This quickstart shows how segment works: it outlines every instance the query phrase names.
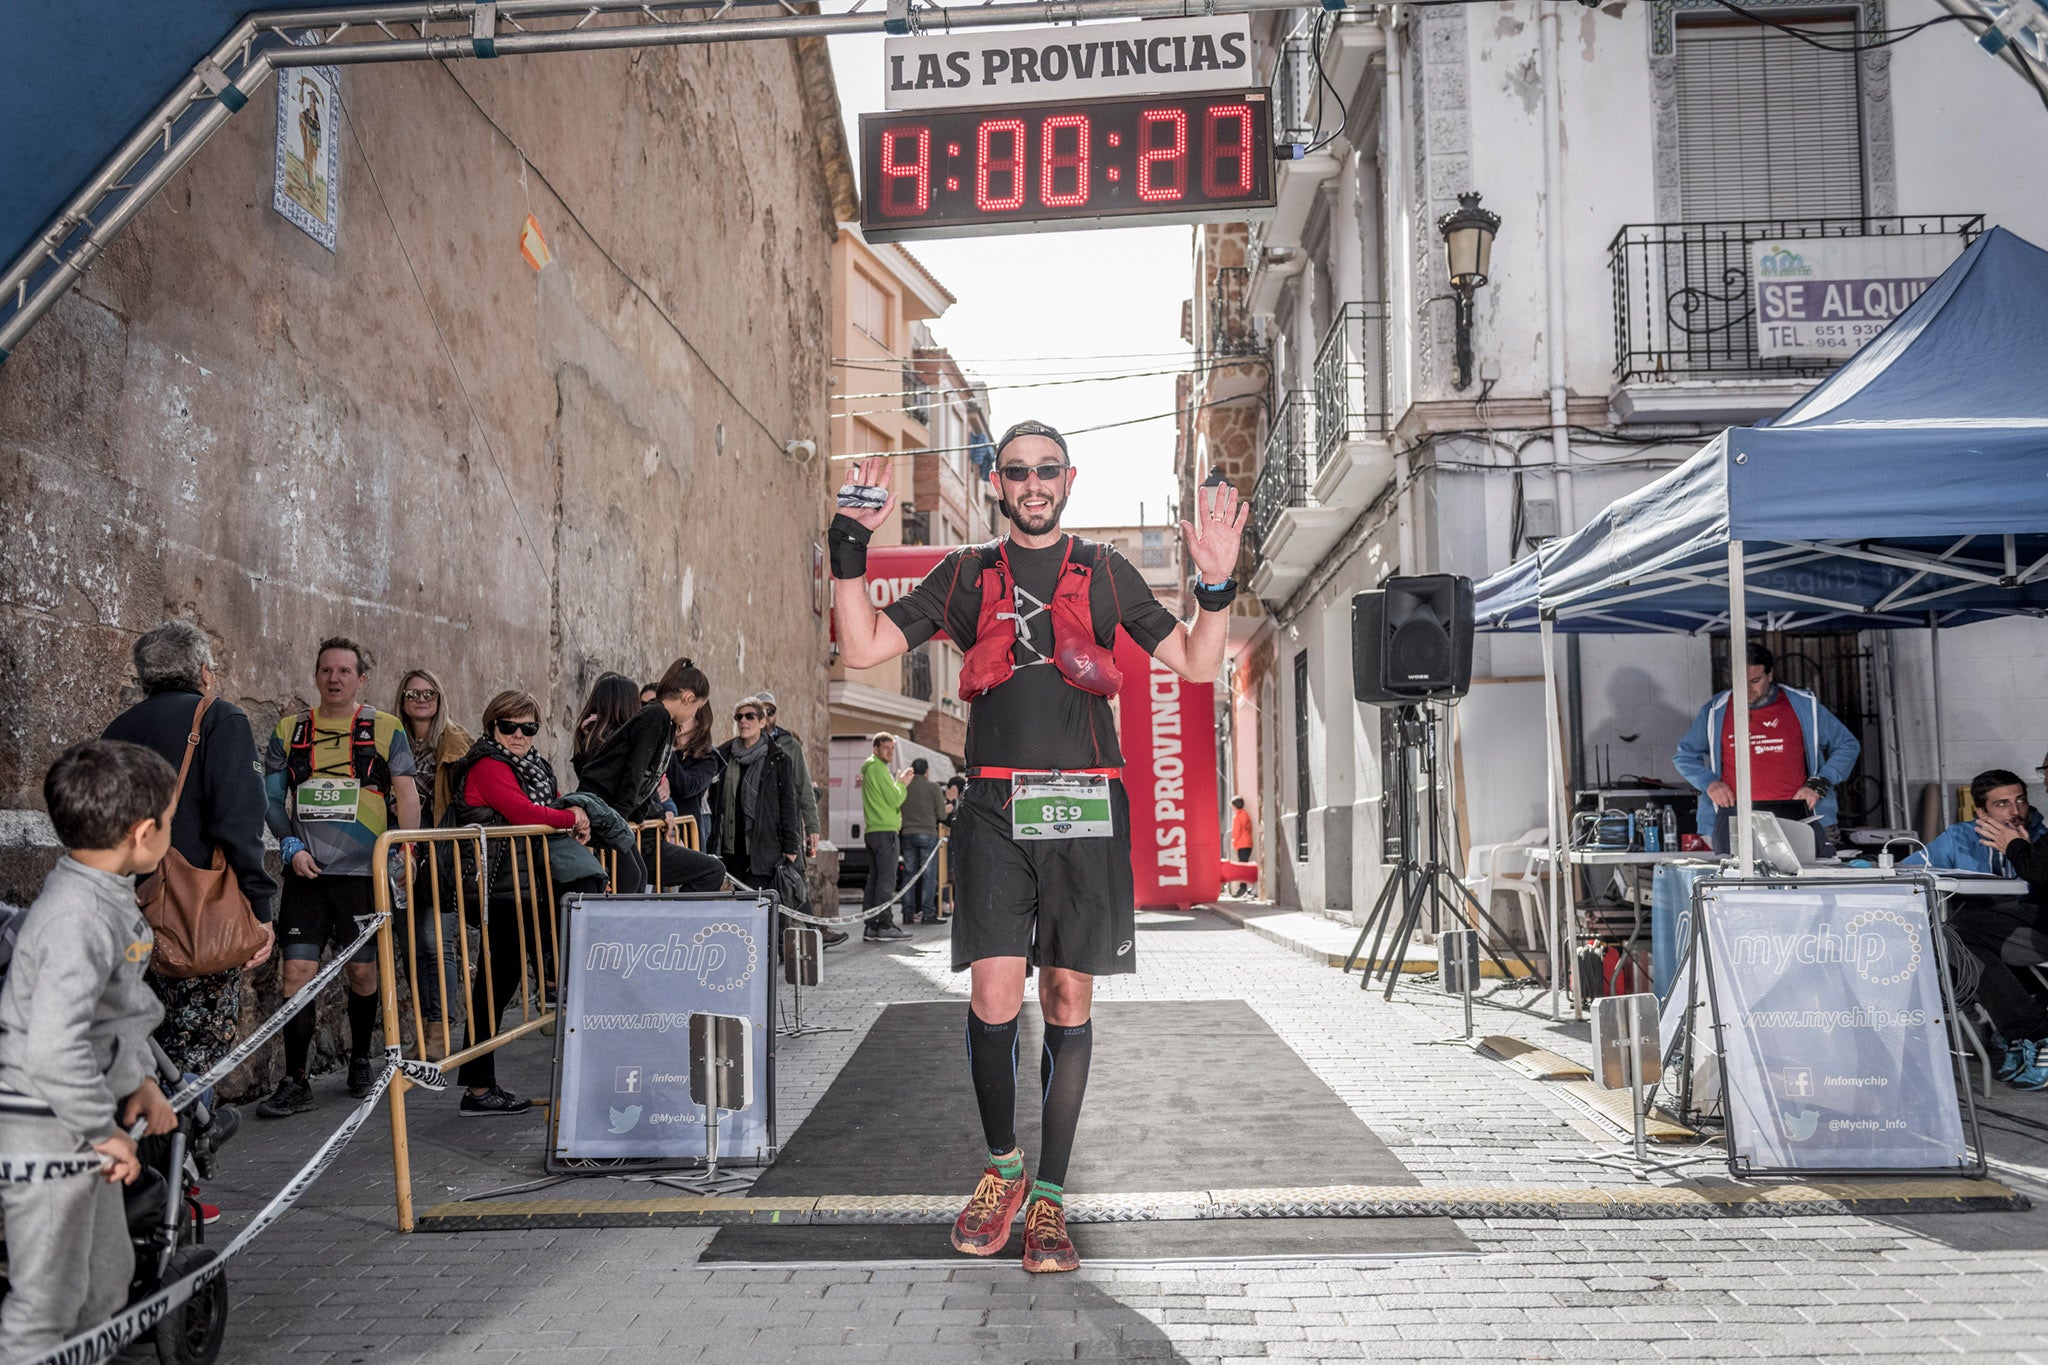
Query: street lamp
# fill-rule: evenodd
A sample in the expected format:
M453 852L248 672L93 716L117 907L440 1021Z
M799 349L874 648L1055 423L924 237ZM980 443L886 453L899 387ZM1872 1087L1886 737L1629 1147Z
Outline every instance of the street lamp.
M1456 389L1463 390L1470 385L1473 359L1471 344L1473 297L1477 288L1487 284L1492 243L1500 223L1499 215L1478 207L1482 196L1477 192L1460 193L1458 210L1440 216L1437 227L1445 242L1449 274L1456 308Z

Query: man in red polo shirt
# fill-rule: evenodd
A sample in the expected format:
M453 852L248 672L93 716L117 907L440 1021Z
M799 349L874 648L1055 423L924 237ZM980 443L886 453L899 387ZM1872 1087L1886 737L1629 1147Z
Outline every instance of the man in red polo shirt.
M1750 720L1752 800L1759 805L1781 803L1816 825L1817 843L1832 845L1837 814L1834 786L1847 779L1860 753L1860 743L1810 691L1776 684L1772 652L1759 643L1748 645L1746 689ZM1698 830L1715 838L1716 847L1726 846L1720 831L1737 803L1734 787L1734 718L1729 692L1721 692L1704 705L1674 756L1674 766L1700 793Z

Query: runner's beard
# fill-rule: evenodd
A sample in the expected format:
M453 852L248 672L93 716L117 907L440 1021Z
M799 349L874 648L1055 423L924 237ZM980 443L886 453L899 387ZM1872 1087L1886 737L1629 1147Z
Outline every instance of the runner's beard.
M1018 506L1012 504L1007 498L999 500L999 510L1012 524L1014 528L1030 535L1044 535L1057 528L1068 500L1068 495L1064 492L1053 498L1050 511L1034 517L1027 517Z

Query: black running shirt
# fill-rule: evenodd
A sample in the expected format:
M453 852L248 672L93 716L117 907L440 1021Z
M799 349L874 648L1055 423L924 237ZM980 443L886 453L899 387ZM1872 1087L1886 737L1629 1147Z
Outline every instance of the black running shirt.
M1003 684L970 702L965 758L968 766L1063 770L1122 766L1111 700L1071 686L1052 663L1026 663L1032 658L1053 656L1055 640L1049 611L1028 620L1029 639L1037 654L1020 642L1012 653L1017 669ZM965 650L974 643L981 605L979 545L951 553L909 593L884 609L914 648L942 630ZM1099 544L1089 594L1096 642L1111 648L1118 624L1150 655L1178 624L1127 559L1112 548ZM1039 550L1007 543L1008 563L1020 589L1041 601L1050 603L1071 537ZM1124 687L1144 687L1144 677L1125 677ZM1020 597L1020 613L1030 610Z

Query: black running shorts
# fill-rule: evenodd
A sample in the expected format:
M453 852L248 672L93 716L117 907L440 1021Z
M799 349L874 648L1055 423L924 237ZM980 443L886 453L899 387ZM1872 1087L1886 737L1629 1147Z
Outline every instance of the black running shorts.
M949 861L957 876L958 894L951 939L953 970L964 970L977 959L1022 956L1038 967L1057 967L1100 976L1135 972L1134 889L1130 858L1130 815L1127 795L1120 781L1111 781L1113 835L1107 838L1018 841L1012 838L1008 803L1012 784L1006 779L970 779L953 823Z
M307 879L288 870L284 873L276 926L282 957L288 960L319 961L330 944L338 949L353 941L361 931L356 918L375 914L370 876L326 875ZM373 938L350 960L360 963L376 962L376 944Z

